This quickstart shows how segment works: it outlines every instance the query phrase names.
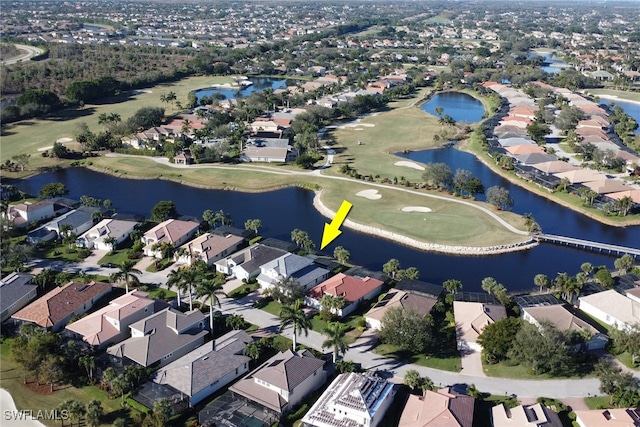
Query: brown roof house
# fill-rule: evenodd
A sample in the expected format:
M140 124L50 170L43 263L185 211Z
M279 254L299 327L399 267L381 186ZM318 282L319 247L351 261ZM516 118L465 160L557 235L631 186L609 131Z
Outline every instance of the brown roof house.
M194 406L248 371L250 359L245 353L246 345L254 340L243 330L234 330L213 341L208 342L180 358L161 368L153 375L152 380L155 384L171 387L189 398L189 406Z
M436 391L426 391L423 396L410 395L402 413L398 426L401 427L472 427L473 421L475 399L469 396L456 393L449 388L443 388Z
M324 368L325 361L315 358L309 351L295 352L288 350L277 354L265 362L259 367L229 388L236 398L246 399L262 407L265 412L269 412L279 417L289 412L306 398L310 394L322 386L326 381L327 377Z
M0 280L0 322L4 322L13 314L37 297L38 286L32 282L34 277L33 275L19 272L13 272Z
M164 303L148 298L148 293L135 290L113 300L105 307L68 325L66 329L81 336L83 340L99 349L104 349L109 345L122 340L128 337L130 325L166 307Z
M63 328L69 321L73 315L79 315L86 312L103 296L112 291L112 285L108 283L91 281L87 284L73 281L64 286L56 288L19 311L14 314L11 318L21 321L34 323L44 328L50 329L55 332Z
M181 245L193 237L200 226L199 222L170 219L162 222L148 231L143 235L142 240L145 245L144 250L144 255L158 258L162 257L161 252L153 247L158 243L167 242L176 247Z
M244 238L230 234L221 235L205 233L179 247L183 250L181 254L176 254L175 258L178 263L190 265L198 260L202 260L210 266L215 262L237 251L244 245L246 240Z
M389 382L385 379L371 374L349 373L343 373L336 378L309 410L302 420L302 427L375 427L379 424L392 403L395 396L394 384Z
M456 324L457 346L459 350L465 350L469 349L479 351L481 351L481 346L476 343L477 338L484 328L486 326L499 320L507 317L505 308L495 303L469 302L465 301L454 301L453 307Z
M538 403L529 405L522 405L512 408L507 408L502 404L492 407L492 423L493 427L562 427L563 425L557 413Z
M438 298L402 290L392 289L365 314L365 319L369 328L381 330L382 324L382 320L386 312L392 308L399 307L407 310L411 310L423 316L429 314L436 303Z
M158 363L163 366L188 353L203 344L207 329L206 316L198 310L182 313L171 308L167 308L130 325L131 337L126 340L107 349L107 353L121 363L129 360L145 367Z
M305 304L316 309L320 309L322 298L325 294L336 296L342 296L345 301L345 305L342 309L338 310L335 314L341 317L345 316L354 311L361 302L375 297L382 292L383 281L369 277L364 277L350 276L343 273L339 273L323 282L310 290L305 297Z

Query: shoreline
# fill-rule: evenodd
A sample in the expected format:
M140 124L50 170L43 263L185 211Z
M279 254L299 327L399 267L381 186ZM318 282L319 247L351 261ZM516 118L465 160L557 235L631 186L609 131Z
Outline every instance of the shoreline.
M351 220L346 219L343 224L346 228L367 234L393 241L413 248L426 251L465 256L477 256L494 255L530 249L538 245L537 241L531 237L526 241L510 244L485 247L473 247L467 246L447 245L425 242L386 230L371 226L361 224ZM336 213L327 207L321 200L321 196L322 190L314 192L313 205L316 210L329 219L332 219Z
M624 102L636 105L640 105L640 101L632 100L620 97L616 95L600 94L594 94L590 93L590 95L599 97L600 99L604 99L613 101Z

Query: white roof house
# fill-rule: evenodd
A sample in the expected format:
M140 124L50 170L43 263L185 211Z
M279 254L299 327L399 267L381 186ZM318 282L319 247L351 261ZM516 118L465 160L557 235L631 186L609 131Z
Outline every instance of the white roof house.
M622 330L631 327L632 325L640 323L640 303L620 294L614 290L609 290L579 298L579 308L586 313L607 324Z
M76 246L92 249L111 251L120 243L125 240L139 223L134 221L119 220L113 219L104 219L77 238L76 242Z

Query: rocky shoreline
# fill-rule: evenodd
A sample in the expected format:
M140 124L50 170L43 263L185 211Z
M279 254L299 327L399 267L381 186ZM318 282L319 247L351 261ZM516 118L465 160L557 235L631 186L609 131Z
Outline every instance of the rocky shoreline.
M366 225L360 224L348 219L342 224L347 228L367 234L393 241L408 246L422 250L450 254L468 256L476 256L493 255L518 251L525 250L535 247L538 243L535 239L529 238L525 241L511 244L480 247L445 245L434 243L424 242L386 230ZM335 216L335 212L329 209L321 200L321 196L322 190L316 192L313 201L314 207L324 216L331 219Z

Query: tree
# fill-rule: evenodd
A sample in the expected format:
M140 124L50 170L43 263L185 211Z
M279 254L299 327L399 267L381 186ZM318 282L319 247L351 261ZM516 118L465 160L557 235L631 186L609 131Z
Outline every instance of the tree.
M243 316L241 315L234 314L228 317L227 317L225 322L226 326L232 328L233 330L237 330L241 329L245 326L246 322Z
M248 344L247 344L245 352L247 356L251 358L253 361L258 360L260 356L262 351L262 347L259 341L255 341Z
M498 186L492 186L487 189L486 194L486 199L488 203L500 209L509 209L513 207L514 203L509 194L508 190L502 187Z
M598 193L591 189L587 187L582 187L578 189L578 193L580 197L584 200L589 203L589 206L592 206L595 198L598 196Z
M541 229L539 225L535 220L535 219L531 213L526 213L523 215L525 219L525 226L528 231L532 233L537 233L541 231Z
M594 279L599 283L606 288L610 288L614 285L614 280L612 276L610 271L605 267L600 267L594 275Z
M179 274L181 285L184 289L188 291L189 297L189 310L192 311L193 309L193 286L198 282L203 279L203 272L198 268L198 264L193 264L188 267L183 267L178 270L180 270ZM220 280L218 277L218 281Z
M23 172L28 164L29 163L30 155L25 153L21 154L15 155L12 158L20 169L21 172Z
M454 294L461 290L463 286L462 282L458 280L452 279L451 279L444 281L443 286L450 294Z
M582 263L580 267L582 272L583 272L588 276L593 272L594 268L592 264L588 262L584 262L586 263Z
M333 363L336 363L338 355L343 355L347 352L349 347L345 339L345 331L346 327L339 322L328 323L328 325L323 329L322 333L328 338L322 343L322 348L333 348Z
M152 427L163 427L169 425L169 420L172 414L172 410L167 400L163 398L154 401L152 410L150 414L149 414L152 421Z
M120 270L114 273L110 276L110 281L113 282L124 281L125 285L125 292L129 294L129 284L136 285L140 283L138 276L142 274L142 273L139 269L135 268L136 262L129 260L125 260L118 266Z
M340 359L335 365L336 371L338 374L350 372L356 372L356 367L354 363L355 362L344 360L346 359Z
M396 259L390 259L388 262L383 265L383 272L387 274L390 274L392 278L395 278L396 273L400 270L401 266L399 261Z
M267 293L275 300L284 305L292 305L297 300L302 300L304 297L304 292L299 282L294 277L282 277L267 290Z
M224 212L223 210L220 210L215 212L214 217L214 224L220 223L220 225L233 225L233 221L230 214Z
M299 229L294 229L291 234L291 240L299 246L297 247L303 248L306 252L310 252L315 246L315 245L307 232Z
M410 267L404 270L399 270L395 276L399 279L405 279L403 278L414 280L418 280L420 276L420 271L415 267Z
M208 209L203 212L202 216L203 220L204 221L208 223L210 227L214 228L216 223L215 220L215 213L211 210Z
M86 408L86 422L89 427L97 427L100 425L100 421L104 413L101 402L96 399L94 399L87 403Z
M637 364L640 359L640 324L635 324L626 329L618 330L620 329L613 328L608 332L611 337L617 350L622 352L626 351L630 354L634 365Z
M345 300L343 296L339 295L324 294L321 301L321 305L320 316L323 320L327 321L332 320L337 316L339 312L346 304Z
M279 330L281 332L288 326L292 326L293 346L293 351L296 352L297 342L297 334L304 332L305 336L308 336L308 331L312 326L311 321L306 316L302 308L302 300L297 300L291 305L287 305L283 306L280 313L281 323Z
M205 279L196 285L196 292L197 298L202 298L209 299L210 321L210 329L213 335L214 327L213 305L216 305L221 308L221 304L218 295L222 295L227 296L222 290L225 279L221 274L217 274L213 279Z
M615 406L628 408L640 406L640 386L637 380L630 371L623 373L621 368L608 359L601 359L599 363L595 366L595 371L596 375L600 381L600 392L610 395L610 403Z
M79 367L86 369L87 377L91 383L92 379L93 381L93 370L94 370L96 366L94 357L90 355L83 355L78 358L78 363Z
M498 284L498 283L494 278L490 277L487 277L482 280L481 284L481 288L490 295L493 294Z
M46 199L64 196L69 193L68 189L66 187L63 183L50 183L42 186L38 193L38 197L41 199Z
M626 216L634 205L634 201L633 200L630 196L626 196L615 201L615 208L619 211L621 216Z
M482 347L482 354L485 361L489 363L496 363L507 358L507 356L513 344L515 336L520 328L522 321L520 318L508 317L486 325L478 337L477 341Z
M80 419L85 415L86 410L84 405L80 401L71 399L68 404L67 408L70 420L72 425L75 421L76 422L80 423Z
M403 381L404 384L411 388L415 391L422 391L422 387L424 382L423 378L417 370L413 369L408 369L405 373Z
M544 288L548 288L550 285L550 281L548 277L546 275L542 274L538 274L534 276L534 284L538 287L540 288L540 292L541 294Z
M175 203L172 201L160 201L152 208L151 213L151 220L156 222L160 222L164 221L168 219L175 218L179 216Z
M248 219L245 223L245 229L250 230L256 235L258 234L258 230L262 227L262 223L260 219Z
M384 315L381 322L382 326L378 336L382 342L397 346L402 350L411 352L413 354L418 354L425 351L431 337L431 319L425 316L421 316L416 312L410 309L405 309L401 307L395 307L388 310Z
M536 374L548 373L555 376L560 375L568 375L574 372L576 365L572 363L574 354L573 348L569 343L565 335L549 322L541 321L539 327L527 322L522 323L514 339L513 344L509 352L509 358L527 366Z
M631 269L634 263L634 260L632 256L628 254L624 254L624 255L618 258L614 261L614 266L619 272L620 273L628 273Z
M438 188L447 188L451 186L453 182L453 174L449 166L444 163L432 163L425 166L425 170L422 176L425 181L432 184Z
M60 356L52 355L46 355L46 356L38 368L38 372L37 377L39 382L41 381L45 383L50 384L50 392L53 393L55 383L61 381L64 375L62 364L63 360Z
M334 258L336 258L340 264L346 264L349 260L350 256L350 252L343 247L341 246L337 246L334 250L333 254Z

